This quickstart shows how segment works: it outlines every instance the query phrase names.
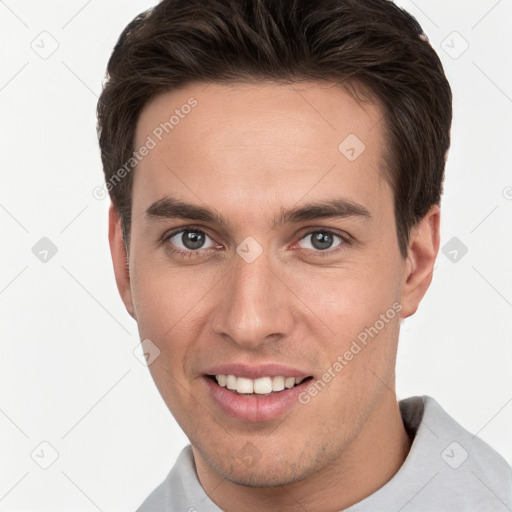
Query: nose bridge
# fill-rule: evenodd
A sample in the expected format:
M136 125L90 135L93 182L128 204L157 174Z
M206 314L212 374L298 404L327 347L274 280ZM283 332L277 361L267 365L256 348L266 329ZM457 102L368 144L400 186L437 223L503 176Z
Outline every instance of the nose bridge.
M269 261L266 255L262 255L250 263L238 256L221 292L225 295L216 311L213 323L214 332L226 335L238 344L247 347L256 347L271 335L286 335L292 323L290 316L290 311L286 304L286 288L273 273L269 267Z

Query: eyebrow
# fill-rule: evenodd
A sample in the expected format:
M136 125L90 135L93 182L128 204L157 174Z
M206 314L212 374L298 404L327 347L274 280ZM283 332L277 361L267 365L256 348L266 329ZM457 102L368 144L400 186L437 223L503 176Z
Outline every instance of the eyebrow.
M372 216L367 208L353 201L343 198L309 203L302 206L289 209L282 209L280 214L274 221L274 225L289 223L295 223L330 218L359 218L365 220L371 220ZM164 197L150 205L145 212L145 218L149 220L168 219L182 219L224 225L229 223L216 211L209 208L181 201L171 197Z
M280 216L276 220L276 224L280 224L290 222L295 223L327 218L346 218L350 217L371 220L372 217L368 209L362 205L347 199L342 198L325 201L305 204L304 206L282 211Z
M148 220L167 219L171 219L176 218L221 224L224 225L226 223L220 214L209 208L188 203L169 197L165 197L150 205L145 212L145 216Z

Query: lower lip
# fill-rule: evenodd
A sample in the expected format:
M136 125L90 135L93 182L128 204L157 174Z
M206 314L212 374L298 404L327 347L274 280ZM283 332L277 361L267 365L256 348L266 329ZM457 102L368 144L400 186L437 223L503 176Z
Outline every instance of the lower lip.
M299 403L298 397L305 387L309 385L309 380L297 385L292 388L281 391L259 396L249 395L245 396L229 390L219 385L208 377L204 377L212 397L217 406L228 416L238 419L253 422L261 422L278 418L290 410L295 405Z

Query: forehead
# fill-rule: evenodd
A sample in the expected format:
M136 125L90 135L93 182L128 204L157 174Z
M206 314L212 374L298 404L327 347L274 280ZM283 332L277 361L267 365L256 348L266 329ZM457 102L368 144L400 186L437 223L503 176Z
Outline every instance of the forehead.
M390 199L390 191L383 179L383 159L384 145L382 111L377 103L360 103L343 89L332 84L300 83L291 85L263 82L258 83L209 84L197 83L158 95L147 104L141 113L136 127L135 150L146 144L153 147L136 167L134 179L134 208L144 208L167 193L182 200L206 203L235 214L250 206L274 214L277 207L289 207L307 196L311 201L343 196L375 209L384 199Z

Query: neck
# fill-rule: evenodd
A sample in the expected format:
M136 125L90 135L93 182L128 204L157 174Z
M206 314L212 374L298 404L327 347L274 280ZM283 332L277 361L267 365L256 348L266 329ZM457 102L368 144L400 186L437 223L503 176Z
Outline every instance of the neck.
M264 488L257 488L242 486L229 481L216 474L194 448L194 456L198 475L203 488L207 490L210 497L221 509L227 512L242 510L249 512L254 512L263 510L286 512L296 511L298 506L309 512L323 512L327 510L341 510L349 507L369 496L388 482L398 471L407 457L412 442L405 431L395 393L386 389L380 401L355 438L334 461L306 479L283 486Z

